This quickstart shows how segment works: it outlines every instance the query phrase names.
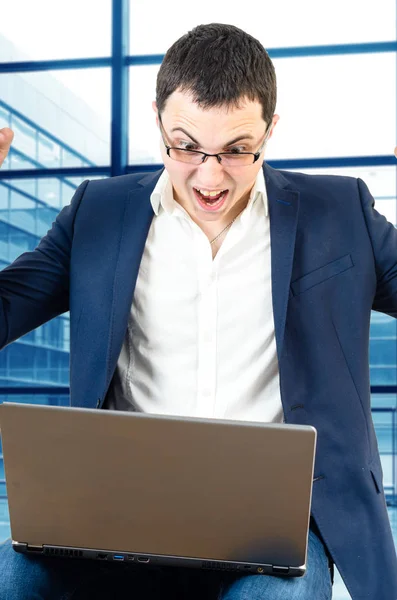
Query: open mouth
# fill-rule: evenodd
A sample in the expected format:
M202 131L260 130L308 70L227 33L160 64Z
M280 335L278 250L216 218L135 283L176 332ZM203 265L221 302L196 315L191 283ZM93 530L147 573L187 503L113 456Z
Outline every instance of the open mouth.
M213 192L205 192L194 187L193 189L197 200L200 206L206 210L218 210L224 203L228 195L229 190L217 190Z

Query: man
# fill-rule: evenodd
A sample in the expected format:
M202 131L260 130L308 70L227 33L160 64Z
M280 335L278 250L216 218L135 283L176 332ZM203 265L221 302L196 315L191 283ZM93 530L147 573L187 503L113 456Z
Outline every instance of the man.
M158 598L157 581L175 597L218 597L224 600L273 598L328 600L331 596L329 560L335 561L354 600L397 600L397 562L383 493L381 468L370 408L368 342L370 309L397 315L397 232L373 207L373 201L363 181L351 178L278 172L263 163L265 147L276 126L276 80L273 66L261 43L234 26L214 24L199 26L181 38L167 52L158 75L155 110L165 170L149 175L132 175L82 184L35 251L23 255L0 274L2 347L63 311L71 310L71 403L76 406L133 410L167 414L312 424L318 433L307 573L302 579L193 573L187 570L125 571L91 563L27 558L12 552L9 541L1 548L2 574L0 592L1 599L119 597L114 590L124 577L133 597ZM11 131L5 130L3 157L11 140Z

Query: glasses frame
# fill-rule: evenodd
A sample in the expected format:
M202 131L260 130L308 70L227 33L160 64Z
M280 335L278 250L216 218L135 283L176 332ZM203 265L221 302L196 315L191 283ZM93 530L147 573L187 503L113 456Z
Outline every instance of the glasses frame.
M202 161L195 166L198 166L206 161L208 157L216 157L219 164L222 164L222 156L224 155L228 156L233 155L233 156L240 155L249 155L253 156L253 162L246 165L233 165L238 167L249 166L255 163L259 159L262 152L268 139L268 136L270 132L270 125L268 130L266 130L264 139L256 153L250 152L241 152L237 153L229 152L224 152L213 154L211 154L196 150L188 150L183 148L171 146L166 143L166 133L160 115L159 116L160 132L167 154L170 158L172 160L186 164L196 164L194 163L189 163L173 158L170 154L170 150L176 150L190 153L188 154L194 153L202 156Z

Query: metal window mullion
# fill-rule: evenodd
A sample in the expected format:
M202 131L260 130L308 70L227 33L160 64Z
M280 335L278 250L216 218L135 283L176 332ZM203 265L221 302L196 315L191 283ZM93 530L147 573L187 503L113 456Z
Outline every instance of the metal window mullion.
M105 68L110 66L110 57L95 57L93 58L59 59L60 60L24 61L0 62L0 74L7 73L37 72L42 71L65 70L88 68Z
M396 462L396 410L394 409L392 413L392 478L393 494L396 499L397 496L397 485Z
M70 177L103 176L105 177L110 175L110 166L98 166L96 167L71 167L53 168L47 169L43 168L33 169L35 168L27 169L16 169L0 170L0 180L4 179L7 180L27 178L42 178L65 177Z
M348 44L324 45L298 46L292 47L266 48L271 59L294 58L351 55L395 52L397 49L397 41L393 40L390 41ZM132 66L139 66L160 65L164 57L164 54L150 54L148 55L131 55L127 57L127 63Z
M110 161L111 165L111 176L115 176L125 174L128 160L128 130L129 68L126 60L129 49L129 0L112 0L112 46L111 69L111 153Z
M392 458L393 480L393 494L395 500L397 497L397 482L396 462L397 441L396 418L397 392L396 394L395 399L395 405L392 418L392 448L393 454ZM396 43L397 41L397 0L396 1L396 10L395 33ZM396 356L397 354L397 322L395 323L396 341ZM397 189L397 168L395 165L395 177L396 179L395 194ZM396 199L395 212L395 222L397 225L397 201ZM397 85L397 59L396 61L395 67L396 71L396 87ZM396 130L396 138L395 136L396 145L397 147L397 129ZM397 86L396 89L396 93L395 102L397 102ZM397 111L397 106L395 106L395 111ZM395 127L397 128L397 122ZM397 364L396 369L397 371Z

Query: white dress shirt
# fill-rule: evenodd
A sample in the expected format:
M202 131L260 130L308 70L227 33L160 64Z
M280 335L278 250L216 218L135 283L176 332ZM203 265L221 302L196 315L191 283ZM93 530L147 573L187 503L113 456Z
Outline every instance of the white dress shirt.
M261 168L246 207L227 232L214 260L208 238L182 207L174 200L171 181L164 170L150 198L155 215L149 231L140 267L125 338L107 402L107 408L173 415L221 418L268 422L282 422L283 416L279 385L279 375L272 303L270 233L265 181Z

